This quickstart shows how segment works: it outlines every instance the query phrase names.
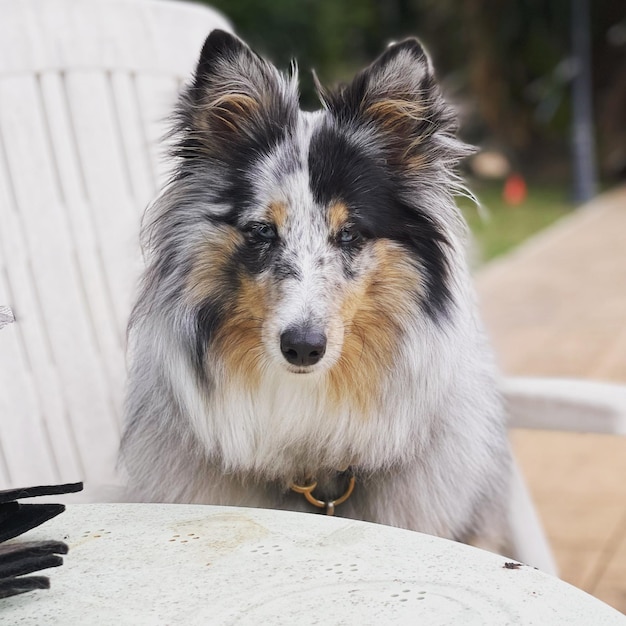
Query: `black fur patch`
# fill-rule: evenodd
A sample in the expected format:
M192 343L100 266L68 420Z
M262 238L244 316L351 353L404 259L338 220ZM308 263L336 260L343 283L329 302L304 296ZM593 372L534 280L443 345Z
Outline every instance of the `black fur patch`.
M279 244L276 242L260 242L246 238L246 240L237 250L233 258L233 262L251 275L257 275L273 266L273 264L277 256L277 248Z
M205 370L204 361L207 349L214 339L216 334L231 310L236 297L240 282L239 274L240 268L235 254L225 266L220 269L220 273L213 277L219 287L199 305L195 313L195 332L192 336L194 342L195 366L200 378L204 379Z
M310 185L316 201L324 206L339 200L346 204L356 228L367 238L385 238L400 242L418 261L424 270L427 292L426 298L420 300L420 304L433 319L445 314L452 301L449 285L449 270L444 249L449 243L443 230L429 215L401 199L402 182L398 175L386 167L382 158L378 159L367 154L352 143L346 132L327 124L318 129L311 138L309 157L309 169ZM350 248L346 248L347 261L346 266L350 267ZM358 245L351 250L358 250Z
M218 296L214 298L210 298L204 301L196 312L196 331L194 336L195 342L195 366L201 378L204 378L204 360L207 348L212 341L217 331L221 325L227 313L227 303Z

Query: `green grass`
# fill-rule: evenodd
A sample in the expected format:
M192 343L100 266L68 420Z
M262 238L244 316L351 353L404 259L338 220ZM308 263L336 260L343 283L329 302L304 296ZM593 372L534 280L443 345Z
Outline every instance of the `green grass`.
M502 185L490 184L471 184L470 187L479 199L487 214L483 217L470 201L461 197L458 202L468 222L476 243L478 262L485 262L507 252L532 235L540 231L571 211L574 205L568 201L567 190L563 187L549 187L529 184L528 195L523 203L515 206L507 205L502 198Z

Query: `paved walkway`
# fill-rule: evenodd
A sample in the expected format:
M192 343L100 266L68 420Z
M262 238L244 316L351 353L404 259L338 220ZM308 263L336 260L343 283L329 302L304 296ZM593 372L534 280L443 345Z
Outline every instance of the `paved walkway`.
M477 275L477 284L487 326L495 345L502 367L507 374L588 378L626 383L626 186L603 195L526 243L510 254L486 266ZM626 438L542 432L515 432L513 443L545 524L564 578L626 613Z

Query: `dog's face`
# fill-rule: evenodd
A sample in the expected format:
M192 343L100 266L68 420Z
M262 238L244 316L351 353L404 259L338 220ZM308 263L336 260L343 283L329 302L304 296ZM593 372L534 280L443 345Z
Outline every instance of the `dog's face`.
M286 78L232 35L214 30L204 46L195 77L180 106L176 148L181 164L164 198L162 211L152 230L157 255L152 277L163 284L164 302L184 322L199 373L219 369L253 389L266 373L278 372L299 377L324 377L331 397L352 394L352 400L366 405L370 388L392 370L398 349L409 329L445 326L454 306L454 256L462 230L451 194L459 184L451 169L466 150L454 137L454 118L442 99L425 53L414 39L392 46L350 84L333 93L320 92L325 109L314 114L299 111L295 76Z

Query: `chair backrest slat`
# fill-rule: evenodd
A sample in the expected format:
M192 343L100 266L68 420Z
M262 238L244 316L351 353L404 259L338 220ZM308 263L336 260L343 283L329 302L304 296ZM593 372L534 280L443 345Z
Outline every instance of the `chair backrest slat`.
M153 196L158 186L157 179L153 171L151 160L151 152L157 150L157 146L151 146L143 129L142 111L138 100L134 74L124 71L115 71L110 74L111 87L124 151L125 167L128 174L132 195L136 203L135 208L141 213L146 205ZM176 89L169 94L170 100L174 97Z
M159 186L166 182L170 174L170 165L166 157L166 146L163 142L170 125L171 115L175 102L173 95L179 92L179 83L174 76L160 76L148 74L136 76L135 80L137 99L143 123L143 127L151 161L153 174Z
M17 321L0 331L0 488L40 482L85 480L88 487L115 482L115 460L120 436L124 375L125 330L141 262L138 234L142 211L166 178L167 170L159 144L167 129L167 119L182 84L189 78L206 35L214 28L230 29L228 22L215 12L199 5L161 0L0 0L0 304L11 305Z
M83 277L63 196L44 110L44 104L37 76L19 75L0 82L0 131L6 154L10 156L9 169L15 194L19 219L16 223L25 246L39 315L35 317L16 302L14 311L27 322L42 324L50 351L49 359L57 369L70 415L70 426L81 449L91 448L89 456L96 468L111 464L110 454L119 436L119 403L107 383L106 369L98 351L96 338L98 329L92 324L85 294ZM29 339L32 335L24 333L24 348L31 362L39 350ZM51 416L45 415L45 425L51 430L61 428L60 424L51 422ZM7 266L9 277L13 269L10 258ZM86 479L92 478L86 467ZM16 328L21 325L18 317ZM98 440L102 445L93 445Z
M66 79L74 135L81 164L97 250L105 276L106 294L110 314L115 320L121 339L128 316L128 310L135 282L137 263L130 251L137 247L139 219L138 213L133 201L128 174L125 170L123 145L112 104L112 96L106 75L101 72L90 71L68 72Z

